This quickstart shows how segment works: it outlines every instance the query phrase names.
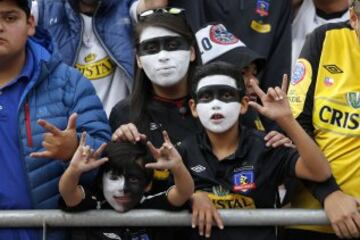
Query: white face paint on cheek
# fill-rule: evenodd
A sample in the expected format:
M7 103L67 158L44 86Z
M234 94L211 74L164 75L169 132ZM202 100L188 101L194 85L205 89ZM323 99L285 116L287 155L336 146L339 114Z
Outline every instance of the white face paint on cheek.
M205 128L210 131L216 133L222 133L228 130L236 123L239 118L239 116L241 109L241 104L238 102L233 102L225 103L216 99L208 103L198 103L196 108L200 121Z
M228 130L238 121L241 108L241 104L238 102L232 102L226 103L215 99L208 103L198 103L196 106L196 110L198 114L200 121L205 128L210 131L216 133L222 133ZM208 76L200 80L197 87L197 91L203 87L213 85L227 85L236 88L236 80L228 76L222 75L211 75L213 76Z
M156 54L141 56L139 59L146 74L152 83L164 87L169 87L174 85L181 81L185 76L189 68L191 57L191 51L180 50L176 51L167 51L163 50ZM143 41L156 38L170 36L180 36L180 34L174 32L160 27L151 27L146 28L140 35L140 43Z
M116 179L112 179L111 172L108 172L103 175L103 194L105 198L105 199L116 211L123 212L125 211L125 208L121 201L117 200L116 197L123 197L124 195L125 182L125 178L124 176L120 176Z

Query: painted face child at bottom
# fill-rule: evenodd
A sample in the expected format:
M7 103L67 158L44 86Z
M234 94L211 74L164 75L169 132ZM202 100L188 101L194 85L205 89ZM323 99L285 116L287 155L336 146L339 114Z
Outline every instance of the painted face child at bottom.
M121 212L125 212L135 207L141 200L145 191L146 191L150 184L152 174L152 170L145 168L145 164L151 161L151 157L147 155L146 147L140 143L135 145L130 143L109 143L104 152L104 155L110 159L101 169L102 174L101 183L102 192L105 199L114 210Z

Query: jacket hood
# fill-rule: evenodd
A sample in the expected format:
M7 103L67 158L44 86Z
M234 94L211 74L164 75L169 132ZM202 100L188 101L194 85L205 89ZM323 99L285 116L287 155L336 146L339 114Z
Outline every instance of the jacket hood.
M114 4L116 4L117 1L122 1L120 0L99 0L100 8L101 9L107 9L111 8ZM73 9L77 11L78 9L78 2L81 0L68 0L68 1Z

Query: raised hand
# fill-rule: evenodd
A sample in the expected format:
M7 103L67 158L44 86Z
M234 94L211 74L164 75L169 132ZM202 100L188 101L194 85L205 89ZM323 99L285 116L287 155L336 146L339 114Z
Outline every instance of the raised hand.
M267 93L264 93L259 87L258 85L251 80L250 84L253 88L255 92L259 97L263 105L261 105L253 101L249 101L249 105L256 109L258 112L270 119L277 121L285 118L292 117L292 113L287 99L286 92L288 84L288 78L286 74L283 77L282 85L281 88L277 87L268 89Z
M149 141L148 140L147 145L154 158L157 161L154 163L150 163L146 164L147 169L148 168L157 169L168 169L172 171L173 170L178 167L182 165L182 159L180 155L176 149L171 142L169 137L166 131L163 131L163 137L164 141L163 145L159 148L155 148L151 142Z
M99 167L100 166L105 163L109 159L105 158L98 159L101 155L102 152L106 146L106 144L103 144L95 151L92 149L87 145L85 145L86 141L86 134L84 131L81 136L80 142L78 147L74 155L71 160L69 167L70 169L80 175L81 174Z

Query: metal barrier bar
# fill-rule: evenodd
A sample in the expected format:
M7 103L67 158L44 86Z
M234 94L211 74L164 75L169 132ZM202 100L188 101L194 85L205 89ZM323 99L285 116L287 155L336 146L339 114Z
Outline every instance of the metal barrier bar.
M188 212L169 212L157 210L133 210L129 212L120 214L112 210L94 210L78 213L68 213L58 210L23 210L19 211L11 210L7 211L0 211L0 227L63 227L102 226L191 226L191 214ZM282 225L293 225L297 224L312 225L321 225L328 224L329 222L323 210L287 209L265 209L247 210L243 209L239 210L232 209L230 210L219 210L224 222L225 226L243 226Z

